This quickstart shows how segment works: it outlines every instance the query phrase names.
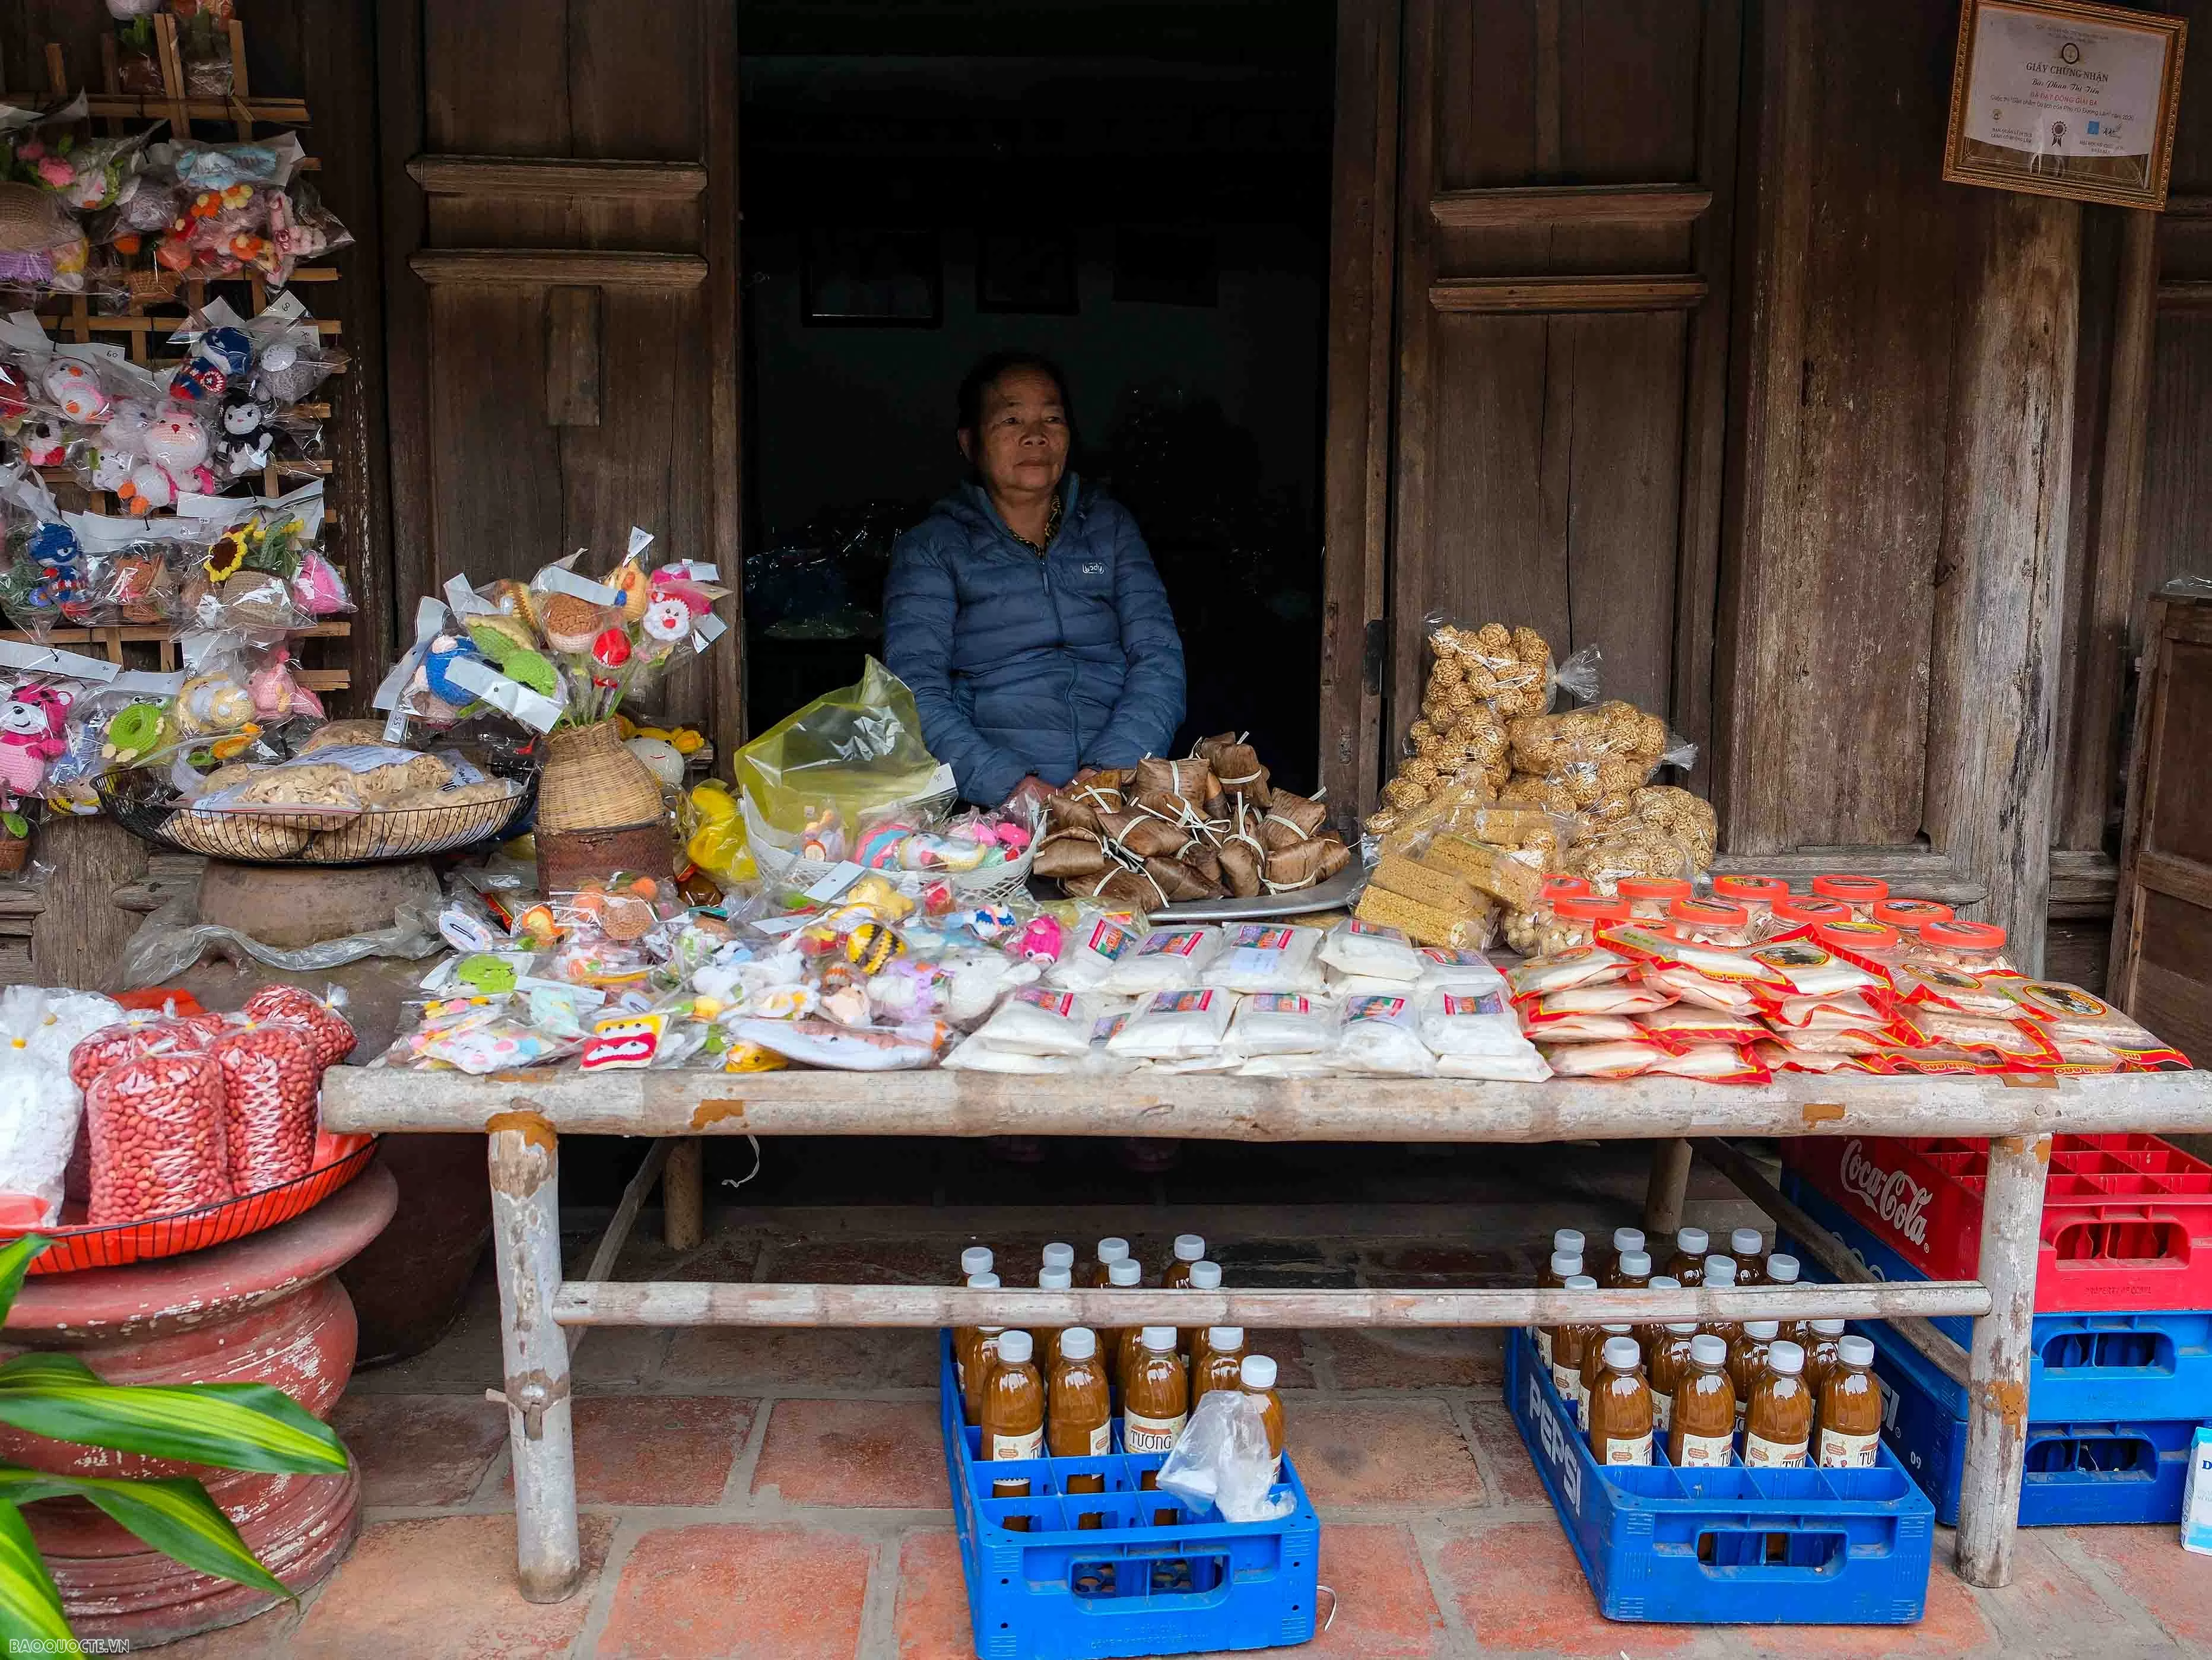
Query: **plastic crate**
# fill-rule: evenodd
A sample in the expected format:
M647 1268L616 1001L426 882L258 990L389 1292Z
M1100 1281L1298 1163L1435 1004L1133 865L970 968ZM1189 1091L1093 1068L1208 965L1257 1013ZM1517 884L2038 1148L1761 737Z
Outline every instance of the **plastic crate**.
M1144 1490L1144 1479L1164 1463L1164 1455L1127 1455L1116 1419L1109 1457L990 1462L976 1458L979 1432L964 1425L948 1333L941 1348L940 1420L976 1653L985 1660L1073 1660L1258 1649L1302 1644L1315 1635L1320 1523L1289 1456L1283 1458L1282 1486L1296 1499L1296 1508L1280 1521L1249 1524L1201 1520L1168 1493ZM1032 1483L1029 1498L1000 1499L990 1496L994 1481L1025 1477ZM1069 1495L1065 1481L1081 1474L1102 1477L1103 1493ZM1023 1519L1027 1531L1010 1529L1008 1521Z
M2198 1420L2120 1420L2111 1421L2030 1420L2018 1518L2021 1527L2125 1523L2172 1523L2180 1518L2191 1443ZM1967 1432L1963 1389L1879 1323L1851 1323L1876 1346L1874 1370L1884 1395L1883 1439L1932 1501L1942 1525L1956 1525Z
M1506 1391L1512 1414L1605 1617L1619 1620L1719 1624L1906 1624L1923 1616L1935 1521L1932 1505L1887 1448L1877 1467L1856 1470L1720 1468L1686 1470L1659 1462L1650 1467L1601 1467L1596 1462L1525 1332L1515 1332L1507 1347Z
M2154 1135L2057 1136L2045 1191L2035 1306L2043 1313L2212 1307L2212 1167ZM1973 1140L1814 1137L1784 1141L1783 1160L1918 1271L1930 1279L1972 1279L1978 1275L1986 1142Z
M2179 1310L2037 1315L2033 1322L2029 1378L2029 1408L2039 1421L2212 1421L2212 1311ZM1920 1278L1911 1265L1800 1177L1784 1171L1784 1192L1836 1237L1876 1277L1888 1280ZM1966 1316L1942 1316L1930 1322L1964 1347L1972 1346L1972 1321ZM1808 1253L1799 1252L1808 1278L1826 1277ZM1965 1410L1962 1392L1956 1408Z

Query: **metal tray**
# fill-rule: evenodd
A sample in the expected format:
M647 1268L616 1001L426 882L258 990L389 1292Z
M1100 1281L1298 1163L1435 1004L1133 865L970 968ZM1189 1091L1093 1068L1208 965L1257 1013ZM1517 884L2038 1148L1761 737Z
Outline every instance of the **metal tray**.
M1147 913L1154 921L1229 921L1294 916L1332 909L1348 909L1355 903L1366 885L1368 872L1356 858L1334 878L1313 887L1290 892L1184 903Z

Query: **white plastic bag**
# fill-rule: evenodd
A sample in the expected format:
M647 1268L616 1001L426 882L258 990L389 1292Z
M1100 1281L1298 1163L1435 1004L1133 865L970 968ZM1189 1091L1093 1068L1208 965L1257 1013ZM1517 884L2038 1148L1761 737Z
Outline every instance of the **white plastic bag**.
M1216 988L1191 988L1158 992L1141 1005L1107 1042L1109 1052L1130 1059L1169 1060L1194 1058L1216 1054L1220 1047L1238 1000L1237 994Z
M1107 1011L1099 1006L1103 1000L1082 997L1074 993L1031 986L1015 990L977 1031L978 1039L999 1050L1033 1055L1052 1055L1079 1059L1087 1053L1097 1016Z
M1123 953L1097 988L1108 994L1143 996L1193 988L1222 947L1222 934L1217 927L1188 927L1153 928L1138 945Z
M1419 979L1425 964L1404 933L1400 930L1352 918L1331 928L1319 952L1322 961L1345 976L1366 977L1409 984Z
M1292 992L1262 992L1246 996L1236 1013L1224 1043L1225 1051L1241 1059L1297 1054L1314 1055L1328 1049L1335 1037L1336 1006L1325 998Z
M1276 1455L1269 1450L1260 1400L1239 1389L1218 1388L1202 1397L1158 1474L1157 1485L1202 1517L1211 1509L1229 1523L1255 1523L1279 1519L1295 1511L1297 1500L1287 1487L1276 1490Z
M1046 975L1048 983L1065 989L1085 991L1097 988L1138 945L1142 930L1128 918L1085 909L1075 925L1065 931L1062 952Z
M1332 1060L1340 1071L1412 1076L1433 1076L1436 1061L1419 1034L1416 1005L1410 995L1378 995L1349 997L1343 1005Z
M1200 976L1200 983L1241 993L1272 993L1318 991L1320 971L1315 959L1323 934L1320 929L1279 923L1241 923L1227 926L1219 953Z
M21 1224L49 1225L58 1218L64 1194L64 1175L77 1134L82 1098L68 1073L68 1054L80 1037L122 1018L121 1009L105 997L15 986L0 998L0 1195L19 1196L23 1202Z

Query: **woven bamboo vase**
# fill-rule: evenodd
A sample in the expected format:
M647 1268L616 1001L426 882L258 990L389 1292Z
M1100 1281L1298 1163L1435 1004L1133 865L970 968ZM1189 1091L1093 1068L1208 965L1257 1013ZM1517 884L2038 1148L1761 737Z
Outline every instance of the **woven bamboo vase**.
M557 730L546 736L546 760L540 775L535 828L540 890L545 895L571 891L587 879L626 873L665 877L672 874L675 845L659 781L621 740L616 723L611 720L587 727Z

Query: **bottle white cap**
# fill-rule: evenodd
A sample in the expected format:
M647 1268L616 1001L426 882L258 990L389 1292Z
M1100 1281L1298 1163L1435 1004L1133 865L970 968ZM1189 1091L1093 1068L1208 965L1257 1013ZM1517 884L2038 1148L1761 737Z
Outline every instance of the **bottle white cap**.
M1802 1372L1804 1359L1803 1349L1793 1341L1778 1340L1769 1346L1765 1363L1770 1371L1786 1376L1793 1376Z
M1173 1327L1147 1327L1141 1329L1140 1342L1145 1348L1158 1353L1171 1353L1175 1352L1177 1338L1176 1329Z
M1565 1289L1578 1291L1597 1289L1597 1283L1594 1277L1585 1274L1571 1275L1565 1282Z
M1607 1367L1624 1371L1635 1369L1640 1363L1640 1350L1632 1337L1613 1336L1607 1338L1602 1353L1603 1362Z
M1731 1250L1738 1256L1756 1259L1760 1252L1764 1243L1762 1236L1756 1228L1739 1228L1733 1231L1730 1236Z
M1778 1322L1771 1320L1746 1322L1743 1329L1747 1335L1758 1340L1771 1341L1778 1336Z
M1066 1266L1048 1266L1040 1271L1037 1283L1040 1289L1058 1291L1070 1289L1072 1286L1072 1272Z
M1033 1343L1030 1332L1019 1329L1010 1329L1002 1333L998 1341L998 1353L1000 1362L1009 1364L1028 1362L1032 1359Z
M1579 1256L1584 1250L1586 1242L1584 1236L1580 1230L1563 1227L1556 1230L1553 1237L1553 1249L1554 1252Z
M1206 1340L1209 1347L1217 1352L1232 1351L1242 1347L1245 1341L1245 1329L1240 1326L1216 1326L1208 1329Z
M1822 1336L1839 1336L1843 1332L1846 1323L1841 1319L1823 1319L1809 1322L1813 1332Z
M1608 1333L1623 1334L1632 1333L1633 1326L1626 1323L1602 1323L1601 1329Z
M1091 1328L1073 1327L1062 1331L1060 1339L1060 1353L1063 1359L1088 1359L1095 1357L1097 1345L1097 1335Z
M1099 1262L1110 1266L1114 1262L1128 1257L1130 1250L1127 1241L1119 1237L1108 1237L1099 1240L1096 1249L1096 1258Z
M1191 1290L1212 1291L1221 1288L1222 1271L1219 1264L1205 1260L1192 1262L1188 1286Z
M1141 1280L1141 1266L1132 1258L1124 1257L1109 1265L1109 1283L1115 1287L1129 1287L1138 1286Z
M969 1289L1000 1289L1000 1279L995 1273L985 1271L969 1274L967 1283Z
M1195 1262L1206 1256L1206 1242L1202 1237L1194 1234L1178 1235L1174 1243L1174 1255L1179 1260L1188 1262Z
M1271 1389L1275 1387L1279 1373L1278 1364L1274 1359L1261 1354L1244 1357L1240 1368L1240 1382L1243 1387L1251 1389Z
M1681 1288L1680 1280L1674 1276L1661 1274L1653 1276L1649 1282L1647 1289L1662 1290Z
M1838 1344L1838 1357L1844 1364L1856 1366L1867 1366L1872 1364L1875 1351L1872 1341L1864 1337L1853 1335L1843 1337Z
M1781 1284L1791 1284L1798 1281L1801 1270L1799 1260L1793 1255L1777 1252L1767 1258L1766 1271L1768 1279L1772 1282Z
M1719 1336L1710 1335L1699 1335L1692 1338L1690 1352L1693 1363L1704 1366L1719 1366L1727 1359L1727 1345Z
M1668 1323L1664 1329L1672 1335L1691 1335L1696 1333L1698 1328L1695 1322L1677 1323Z
M1733 1258L1724 1256L1708 1256L1704 1262L1704 1284L1709 1287L1723 1287L1734 1286L1736 1275L1736 1264Z
M991 1248L981 1246L972 1246L963 1250L960 1257L961 1270L964 1277L992 1271L995 1260Z
M1048 1268L1073 1269L1076 1253L1072 1244L1056 1242L1045 1244L1042 1253L1042 1265Z
M1617 1253L1644 1250L1646 1243L1645 1235L1641 1230L1627 1227L1615 1229L1613 1237L1613 1246Z
M1710 1237L1705 1229L1684 1226L1677 1231L1676 1243L1679 1250L1694 1257L1702 1257L1709 1252Z
M1571 1252L1561 1250L1553 1253L1551 1258L1551 1272L1564 1278L1582 1273L1583 1257L1579 1251Z
M1651 1262L1649 1254L1639 1249L1623 1251L1620 1259L1620 1270L1625 1276L1649 1276L1651 1268Z

